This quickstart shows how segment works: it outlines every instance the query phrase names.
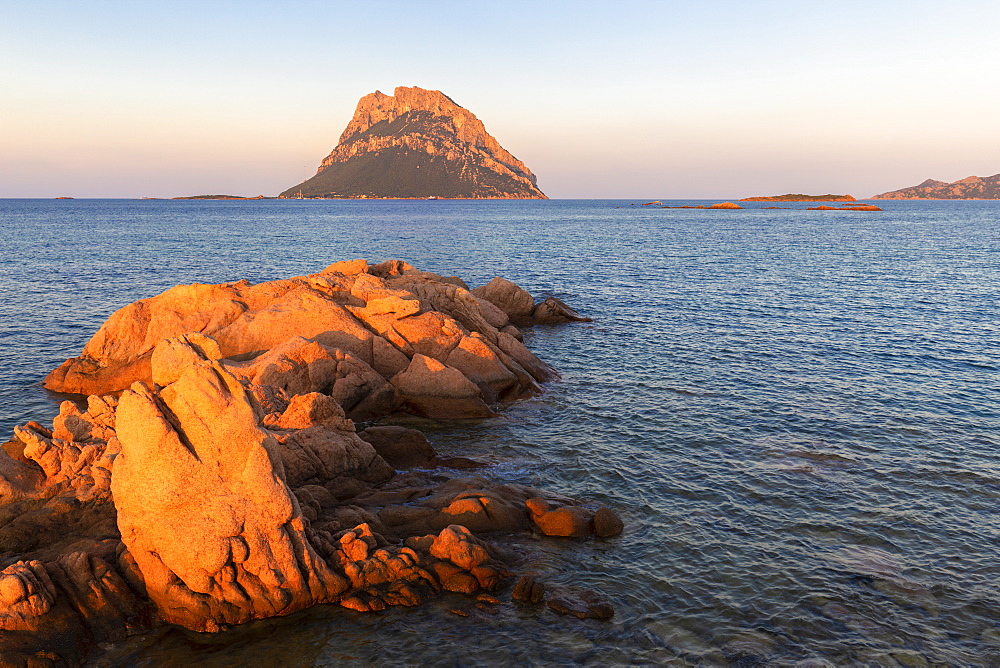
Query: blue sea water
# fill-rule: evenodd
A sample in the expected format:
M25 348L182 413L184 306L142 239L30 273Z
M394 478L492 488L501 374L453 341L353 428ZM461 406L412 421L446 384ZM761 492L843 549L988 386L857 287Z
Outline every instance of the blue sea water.
M763 202L743 211L659 209L627 201L238 201L0 200L0 436L27 420L51 421L59 401L38 385L47 372L80 349L110 312L179 283L271 279L314 272L339 259L405 259L417 267L481 284L500 274L539 296L554 294L594 319L593 323L535 327L525 336L529 347L563 374L541 397L506 408L502 417L475 426L427 425L430 440L442 452L488 459L487 478L533 484L612 506L624 516L628 529L618 540L574 542L526 536L507 537L508 547L533 555L531 566L549 583L590 586L616 603L612 622L582 621L506 604L496 616L471 608L468 619L448 612L467 603L456 595L419 608L364 615L328 606L210 636L168 629L107 648L102 663L139 665L532 664L790 665L812 659L835 665L999 665L1000 647L1000 202L879 202L885 212L766 210Z

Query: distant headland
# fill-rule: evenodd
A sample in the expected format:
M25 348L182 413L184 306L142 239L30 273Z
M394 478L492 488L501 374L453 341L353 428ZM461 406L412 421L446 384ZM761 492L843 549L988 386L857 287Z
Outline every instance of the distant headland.
M790 194L785 195L769 196L759 196L743 198L737 201L755 201L778 202L853 202L858 201L852 195L836 195L832 194L820 195Z
M397 87L391 97L378 91L362 97L336 148L322 161L315 176L280 193L283 198L547 199L536 185L536 178L525 164L506 151L487 131L478 118L439 91L410 87Z
M991 200L1000 199L1000 174L986 177L971 176L951 183L929 179L915 186L887 192L872 197L871 199L968 199Z

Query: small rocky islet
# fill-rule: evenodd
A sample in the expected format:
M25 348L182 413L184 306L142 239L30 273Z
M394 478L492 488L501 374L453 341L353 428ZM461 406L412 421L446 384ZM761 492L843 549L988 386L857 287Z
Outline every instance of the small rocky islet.
M757 201L770 202L774 201L797 202L842 201L847 202L837 207L823 205L812 207L806 207L806 210L816 211L820 210L827 211L883 211L879 207L869 204L859 203L850 196L840 196L851 199L818 199L839 196L816 196L811 199L785 199L795 197L799 198L808 197L803 195L786 195L788 196L749 198L743 199L738 201ZM648 202L642 203L642 207L653 207L665 209L731 210L741 210L745 208L734 202L722 202L709 205L664 205L660 199ZM787 209L791 207L768 206L761 209Z
M558 374L524 346L519 327L589 320L554 297L537 302L528 292L500 277L472 290L459 278L423 272L397 259L374 265L358 260L335 263L317 274L267 282L182 285L126 306L112 315L77 356L52 371L43 383L50 390L88 396L85 407L64 400L50 428L33 421L19 427L0 452L0 651L4 665L77 665L89 659L98 646L169 623L204 633L329 603L364 612L415 605L444 590L499 603L494 593L582 618L607 619L615 610L602 596L586 589L547 590L531 573L516 573L516 559L480 536L524 532L576 539L604 539L623 532L622 519L612 510L527 486L494 482L471 474L482 463L463 457L440 458L420 430L390 424L354 425L399 413L444 420L492 418L497 406L538 394Z

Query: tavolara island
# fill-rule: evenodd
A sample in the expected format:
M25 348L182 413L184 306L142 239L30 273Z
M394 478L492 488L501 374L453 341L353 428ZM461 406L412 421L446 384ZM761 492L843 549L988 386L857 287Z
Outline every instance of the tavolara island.
M888 192L873 196L871 199L967 199L990 200L1000 199L1000 174L987 177L972 176L950 183L929 179L916 186Z
M506 151L487 131L480 119L439 91L410 87L397 87L391 97L378 91L363 97L335 149L324 159L313 177L280 193L283 198L407 198L546 199L538 188L535 177L525 164Z
M583 540L606 539L623 531L617 513L537 488L493 482L467 473L482 464L463 457L441 458L420 431L388 424L357 430L353 421L405 413L439 419L490 418L500 405L537 394L557 373L523 346L520 327L588 320L554 297L537 302L525 290L499 277L471 291L462 280L417 270L401 260L374 265L358 260L336 263L317 274L267 282L182 285L123 307L108 319L81 352L48 374L46 388L89 395L84 409L66 400L50 428L33 421L17 428L0 453L0 656L14 665L80 664L100 645L168 623L205 633L325 603L368 612L395 605L413 606L443 590L477 596L477 605L500 606L513 599L584 618L607 619L615 609L592 590L548 587L517 569L517 561L476 534L526 532Z

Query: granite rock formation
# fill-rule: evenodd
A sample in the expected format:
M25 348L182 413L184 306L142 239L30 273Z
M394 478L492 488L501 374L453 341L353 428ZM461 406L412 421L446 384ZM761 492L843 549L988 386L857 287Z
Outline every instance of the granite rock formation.
M76 390L94 389L85 409L65 400L50 429L31 421L0 449L0 656L7 665L79 664L98 646L168 622L204 633L325 603L362 611L415 605L443 590L485 597L506 585L512 575L502 553L474 533L529 532L562 538L613 537L625 528L616 513L536 488L502 483L458 472L481 464L462 457L441 458L420 431L391 425L374 425L358 433L350 415L369 417L404 411L439 417L491 415L497 403L533 394L555 373L523 346L506 310L512 310L523 325L583 319L562 302L536 302L516 285L496 278L475 295L459 279L421 272L398 260L375 265L357 261L337 263L318 274L268 283L182 286L116 311L77 358L61 366L48 380ZM603 603L557 593L550 606L568 614L605 618L614 613ZM542 600L544 587L532 588L531 600Z
M85 346L80 356L66 361L45 378L45 388L60 392L101 395L123 391L137 381L167 384L190 362L191 349L219 362L238 377L258 384L279 387L292 395L320 391L335 397L352 419L369 419L399 411L438 418L491 417L489 405L539 393L539 383L555 377L555 372L520 343L520 332L513 324L551 323L587 320L553 297L536 304L528 293L500 278L472 292L460 279L419 271L403 261L389 261L370 267L365 261L339 262L316 274L255 284L244 281L214 285L197 284L177 286L157 296L135 302L116 311ZM488 291L499 284L517 297L516 307L507 294ZM183 339L160 346L161 341Z
M1000 174L987 177L972 176L950 183L929 179L915 186L876 195L870 199L986 199L991 200L1000 199Z
M361 98L353 117L344 131L337 146L321 163L315 176L282 192L281 197L364 198L459 198L544 199L545 195L537 187L536 178L526 166L502 147L487 131L480 120L441 92L413 87L397 87L391 97L378 91Z

